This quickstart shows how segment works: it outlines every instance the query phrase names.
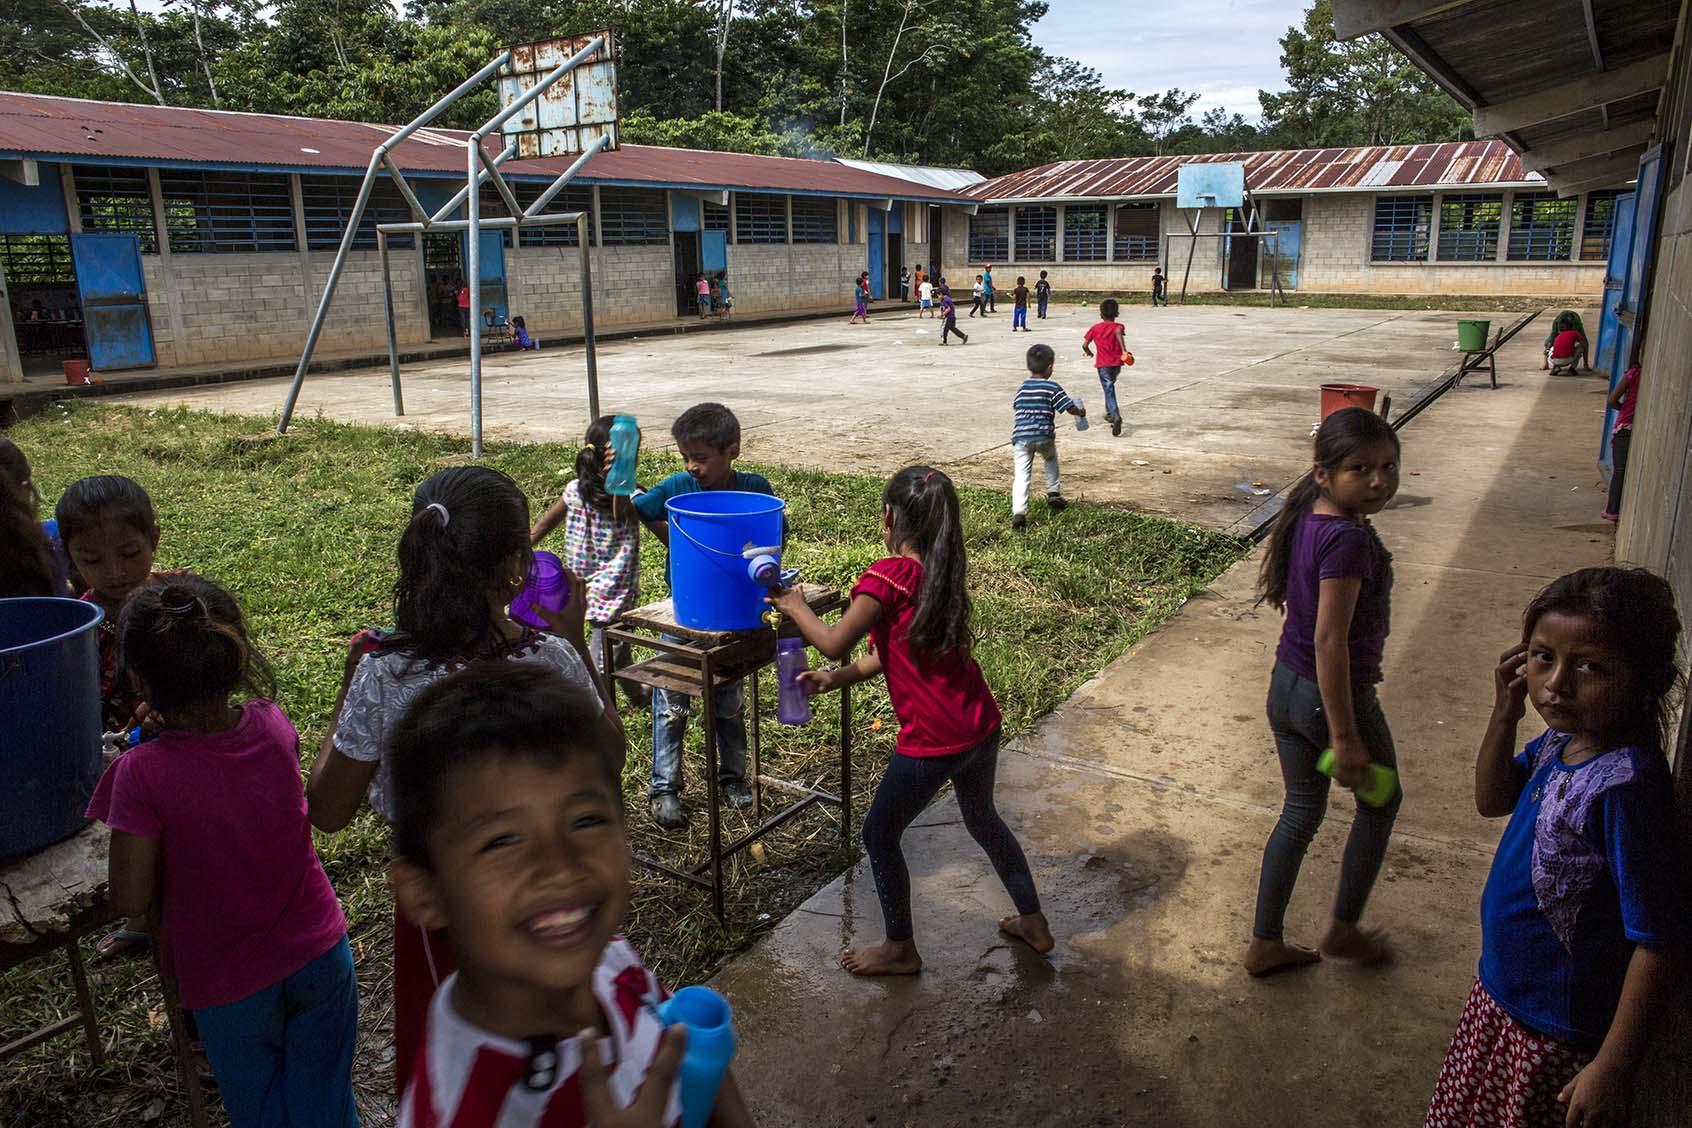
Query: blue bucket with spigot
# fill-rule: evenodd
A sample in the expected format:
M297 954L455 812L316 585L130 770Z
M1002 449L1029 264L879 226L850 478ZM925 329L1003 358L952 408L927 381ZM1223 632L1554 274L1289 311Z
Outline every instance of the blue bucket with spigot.
M668 513L671 586L676 621L680 626L703 631L749 631L762 626L769 586L758 579L759 556L780 556L785 501L763 493L709 490L671 497L666 503Z
M32 853L79 831L86 823L84 811L102 772L99 652L96 629L104 614L95 603L63 598L32 597L0 600L0 858Z

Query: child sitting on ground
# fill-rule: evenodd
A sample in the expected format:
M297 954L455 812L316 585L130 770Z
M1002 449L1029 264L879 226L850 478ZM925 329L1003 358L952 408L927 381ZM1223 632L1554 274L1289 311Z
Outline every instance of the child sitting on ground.
M393 733L394 844L390 883L406 917L447 934L458 965L430 1003L426 1030L399 1111L399 1128L543 1128L677 1125L681 1113L675 1081L686 1030L664 1028L653 1007L666 993L620 932L629 908L629 849L621 799L619 757L597 722L601 701L549 670L531 665L479 663L427 687L413 702ZM731 1072L722 1079L711 1122L723 1128L752 1124Z
M511 318L514 343L519 350L538 350L540 346L538 339L531 338L524 319L521 315Z
M667 548L670 540L666 502L672 498L703 490L732 490L773 495L769 480L758 474L733 469L740 452L741 425L730 409L718 403L702 403L687 410L676 421L671 430L686 469L673 474L632 500L640 519ZM652 817L665 830L685 827L688 817L680 799L683 781L681 753L688 719L691 713L691 698L683 692L654 689L652 703L653 729L653 763L649 798ZM747 743L743 682L738 680L716 690L713 700L718 761L718 783L722 799L736 810L751 805L752 794L744 778ZM678 636L663 635L666 642L683 642ZM670 583L670 561L666 559L666 583Z
M1055 354L1051 346L1039 344L1028 348L1025 365L1030 374L1019 387L1013 399L1014 420L1012 440L1013 458L1012 528L1019 530L1026 528L1026 510L1034 455L1039 454L1043 459L1048 507L1053 514L1060 512L1068 505L1062 494L1055 435L1054 414L1063 412L1085 418L1085 408L1070 397L1052 378Z
M1427 1128L1628 1124L1628 1096L1652 1026L1659 1022L1688 942L1689 899L1675 847L1674 786L1666 754L1681 677L1676 658L1680 624L1669 583L1641 569L1594 567L1555 579L1527 606L1521 640L1502 655L1494 673L1494 707L1477 755L1475 803L1483 818L1509 816L1481 900L1482 949L1477 978L1459 1020L1426 1117ZM1516 752L1516 734L1529 700L1549 728Z
M1552 374L1574 373L1587 357L1587 345L1585 337L1578 324L1578 317L1571 312L1566 312L1557 319L1546 355L1545 365Z
M225 590L199 577L183 574L136 589L119 618L123 661L164 727L158 736L114 760L96 791L87 814L111 825L109 900L115 911L140 917L156 899L162 906L165 967L177 980L182 1004L194 1017L230 1120L236 1128L289 1124L357 1128L351 1076L357 1037L357 985L341 907L314 850L301 785L298 733L271 699L270 669L249 641L240 608ZM232 699L237 691L254 695L244 703Z

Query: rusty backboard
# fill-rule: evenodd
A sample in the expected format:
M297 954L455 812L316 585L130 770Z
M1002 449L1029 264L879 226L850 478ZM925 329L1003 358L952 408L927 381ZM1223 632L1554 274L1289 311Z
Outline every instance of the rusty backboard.
M605 43L505 124L502 131L507 142L516 142L518 159L579 153L600 136L607 136L609 149L618 147L617 47L614 35L609 29L582 35L535 42L511 47L511 61L499 72L500 105L507 107L599 36Z

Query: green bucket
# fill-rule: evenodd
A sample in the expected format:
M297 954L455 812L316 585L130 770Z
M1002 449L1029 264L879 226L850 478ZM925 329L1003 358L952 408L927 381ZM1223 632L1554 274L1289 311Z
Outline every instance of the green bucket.
M1460 319L1458 323L1458 347L1462 350L1468 352L1484 351L1487 347L1487 342L1490 329L1490 320Z

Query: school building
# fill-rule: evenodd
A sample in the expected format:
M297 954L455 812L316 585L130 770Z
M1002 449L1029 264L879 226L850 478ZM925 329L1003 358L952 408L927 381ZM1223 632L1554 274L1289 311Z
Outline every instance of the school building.
M1171 288L1204 291L1265 289L1277 270L1283 289L1336 293L1510 295L1595 299L1603 284L1619 194L1613 186L1561 196L1501 140L1433 144L1062 161L960 188L982 205L964 228L947 231L946 256L978 273L986 263L998 264L997 287L1020 274L1032 280L1045 268L1059 290L1147 290L1156 265L1172 275ZM1247 229L1244 209L1207 208L1200 212L1200 231L1224 236L1189 239L1188 212L1175 207L1178 170L1183 164L1240 161L1263 228L1277 232L1273 240L1224 235Z
M58 366L62 359L88 357L96 370L286 359L298 356L373 149L395 129L372 124L0 93L0 382ZM867 270L876 296L896 295L900 267L937 262L948 227L960 230L971 201L921 175L908 176L837 162L629 145L594 157L547 211L589 211L595 326L644 324L694 313L693 282L699 273L726 274L737 314L847 307L852 279ZM580 254L573 224L482 234L482 304L497 320L519 314L541 338L580 329ZM466 259L463 233L390 238L397 338L402 348L461 337L455 293ZM414 219L397 187L385 177L377 183L326 324L321 351L386 351L382 285L375 224ZM466 133L426 128L391 152L425 209L439 210L464 183ZM502 165L519 204L528 207L570 162L552 157ZM505 215L500 196L484 185L482 215Z

